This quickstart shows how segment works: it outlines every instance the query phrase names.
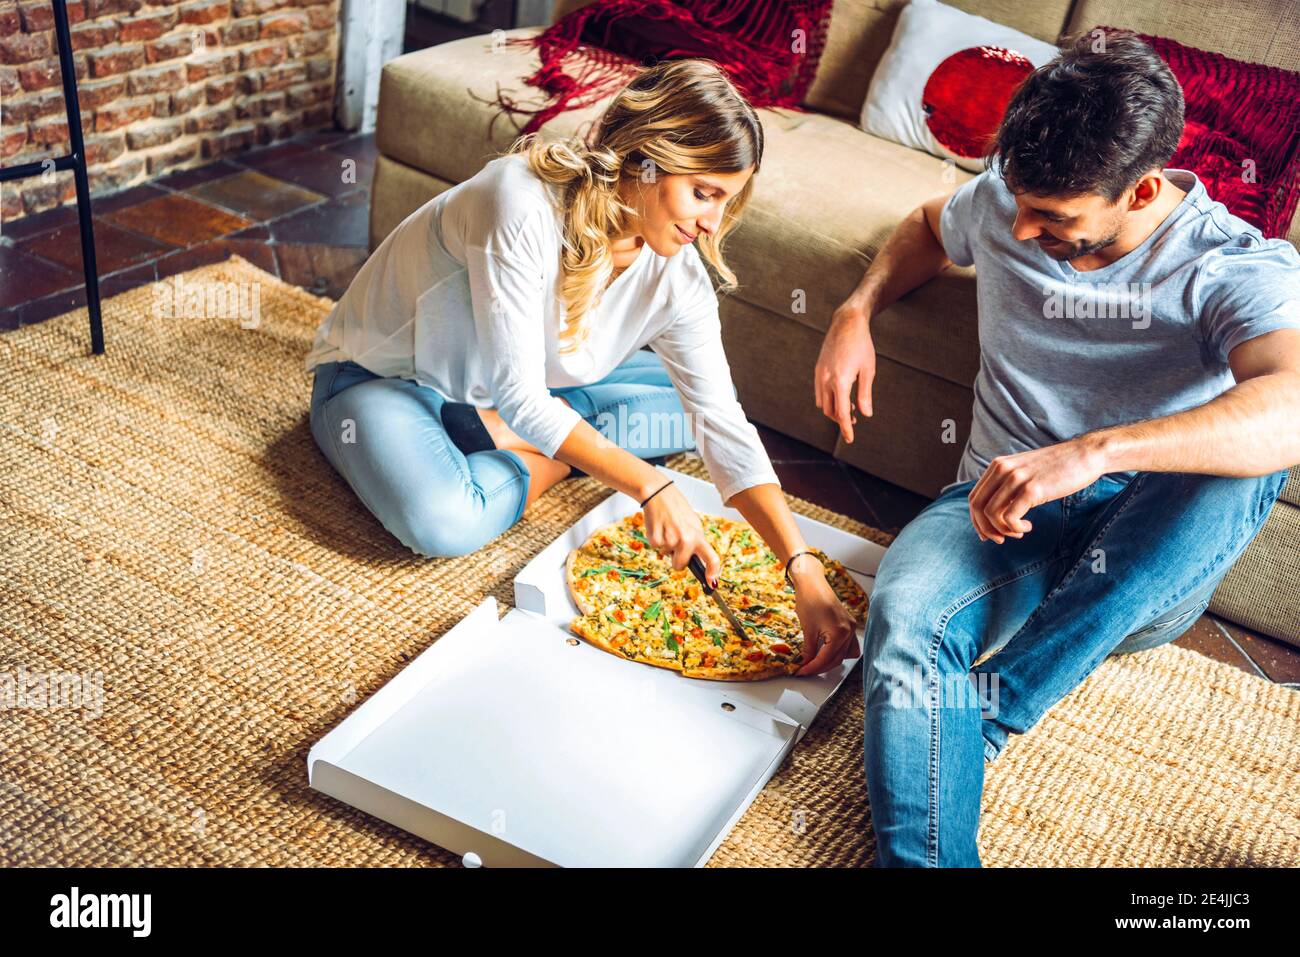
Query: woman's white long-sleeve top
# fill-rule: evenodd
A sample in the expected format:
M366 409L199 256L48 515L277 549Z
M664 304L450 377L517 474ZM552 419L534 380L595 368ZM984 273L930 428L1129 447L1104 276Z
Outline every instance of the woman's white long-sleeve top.
M453 400L496 409L514 432L551 458L580 419L578 412L547 392L550 388L594 383L646 344L661 358L688 415L685 423L614 423L616 428L689 428L724 502L738 491L763 483L780 484L755 428L748 422L737 399L722 344L716 292L694 244L685 246L673 257L660 256L647 245L604 292L598 309L584 318L591 334L577 353L561 354L559 337L564 315L561 288L562 220L550 187L530 170L522 153L492 159L478 174L431 199L404 219L372 254L318 330L304 368L335 360L351 360L379 375L409 378Z

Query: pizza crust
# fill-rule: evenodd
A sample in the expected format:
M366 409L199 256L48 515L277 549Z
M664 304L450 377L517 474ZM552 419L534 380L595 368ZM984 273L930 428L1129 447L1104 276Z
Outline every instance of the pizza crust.
M763 680L793 674L801 665L786 665L772 664L765 668L739 672L714 667L710 668L698 667L682 669L683 676L711 680L736 681L752 681Z
M576 587L576 583L579 579L575 570L575 564L581 548L571 550L566 561L566 579L569 592L575 604L583 615L596 613L591 605Z

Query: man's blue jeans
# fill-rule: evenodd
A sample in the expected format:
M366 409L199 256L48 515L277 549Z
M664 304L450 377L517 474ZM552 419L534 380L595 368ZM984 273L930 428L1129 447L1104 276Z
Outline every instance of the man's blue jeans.
M362 502L395 537L418 555L443 558L470 553L511 527L523 516L530 475L519 454L498 448L464 455L448 436L439 416L445 398L437 391L408 379L380 376L351 361L324 363L316 367L310 406L310 427L317 446ZM696 448L693 429L660 358L651 351L638 350L600 381L586 385L554 388L548 391L565 399L586 421L612 441L646 459Z
M871 599L864 649L865 773L877 847L876 866L981 866L976 843L986 762L997 758L1012 733L1023 734L1110 655L1146 649L1175 639L1196 621L1223 577L1263 524L1285 481L1287 471L1246 479L1193 474L1140 472L1130 480L1105 475L1082 490L1026 513L1034 528L1019 540L981 541L970 520L968 499L974 480L949 487L900 532L881 561Z

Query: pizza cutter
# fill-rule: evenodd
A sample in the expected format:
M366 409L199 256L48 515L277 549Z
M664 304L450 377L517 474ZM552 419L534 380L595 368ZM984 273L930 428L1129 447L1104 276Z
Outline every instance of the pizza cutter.
M750 640L742 624L718 590L710 587L702 560L696 555L692 555L688 563L688 567L703 587L705 594L712 598L716 605L723 613L741 640L745 641Z

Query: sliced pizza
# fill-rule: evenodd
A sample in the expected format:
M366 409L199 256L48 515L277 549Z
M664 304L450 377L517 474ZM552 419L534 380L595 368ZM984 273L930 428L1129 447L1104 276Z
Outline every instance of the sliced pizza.
M722 559L719 591L745 627L744 637L738 634L687 569L673 569L669 560L655 553L644 533L644 514L639 512L599 528L567 556L566 575L571 595L582 614L572 622L571 631L598 647L631 660L675 670L686 676L716 680L759 680L794 673L803 663L803 632L795 610L794 591L784 579L782 564L749 524L719 516L701 515L706 537ZM866 619L867 595L840 564L814 548L833 590L860 625Z

